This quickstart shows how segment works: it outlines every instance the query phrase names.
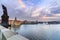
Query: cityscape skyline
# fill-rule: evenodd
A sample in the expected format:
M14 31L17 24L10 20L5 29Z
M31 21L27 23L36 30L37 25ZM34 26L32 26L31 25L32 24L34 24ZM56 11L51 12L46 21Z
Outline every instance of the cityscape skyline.
M45 21L49 21L47 20L51 21L55 20L53 21L60 21L60 2L59 4L60 0L0 0L0 17L3 13L2 9L1 4L4 4L6 6L8 11L8 15L10 16L10 19L15 19L13 18L17 17L17 19L24 20L34 20Z

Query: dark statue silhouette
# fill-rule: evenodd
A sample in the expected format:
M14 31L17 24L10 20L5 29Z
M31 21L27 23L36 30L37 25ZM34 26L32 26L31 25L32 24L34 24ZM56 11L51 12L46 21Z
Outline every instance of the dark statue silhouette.
M2 4L3 14L1 17L1 25L5 27L6 28L8 28L10 26L8 22L9 22L9 17L7 13L7 8L3 5Z

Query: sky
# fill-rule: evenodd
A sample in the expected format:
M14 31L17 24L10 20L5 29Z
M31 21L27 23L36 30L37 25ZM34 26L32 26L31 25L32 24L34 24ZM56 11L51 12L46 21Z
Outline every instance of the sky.
M8 14L10 18L11 19L15 19L13 18L17 17L17 19L22 20L32 20L37 21L35 20L42 21L60 21L60 0L0 0L0 19L2 14L3 14L2 5L1 7L2 4L6 6L7 8Z

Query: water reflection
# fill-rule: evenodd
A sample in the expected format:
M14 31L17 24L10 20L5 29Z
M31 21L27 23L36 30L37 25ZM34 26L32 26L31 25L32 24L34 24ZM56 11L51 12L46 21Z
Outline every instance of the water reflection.
M41 24L37 24L35 25L21 25L21 27L20 28L16 30L20 35L24 36L29 39L32 40L60 40L60 24L51 25Z

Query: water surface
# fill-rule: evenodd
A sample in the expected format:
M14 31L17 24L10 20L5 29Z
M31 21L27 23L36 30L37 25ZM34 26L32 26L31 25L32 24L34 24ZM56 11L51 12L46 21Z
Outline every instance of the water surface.
M52 25L44 24L36 24L34 25L20 25L22 26L15 31L19 32L17 33L29 39L30 40L60 40L60 24L52 24L54 25L50 24Z

